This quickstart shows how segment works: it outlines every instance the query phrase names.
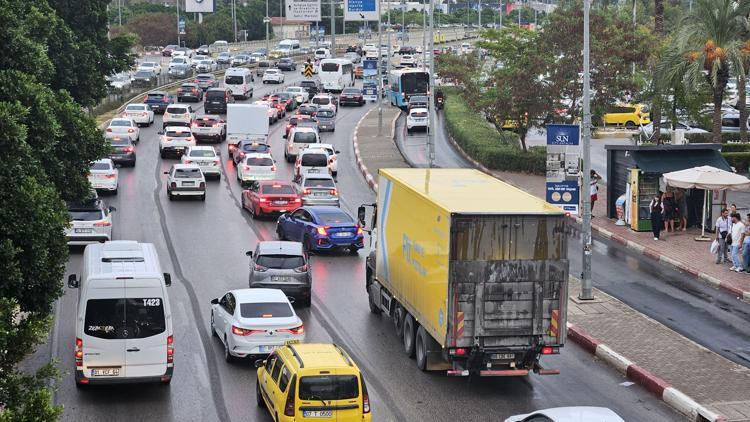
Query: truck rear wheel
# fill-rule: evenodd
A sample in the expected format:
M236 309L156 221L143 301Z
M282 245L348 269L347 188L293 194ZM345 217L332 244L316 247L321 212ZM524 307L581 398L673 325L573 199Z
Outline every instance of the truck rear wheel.
M432 340L421 325L417 330L416 339L415 350L417 367L422 371L426 371L427 365L427 356L429 340Z
M367 287L368 295L368 300L371 313L377 315L381 313L381 310L375 303L373 295L373 290L371 287L373 282L372 281L372 275L368 273L368 289Z
M404 350L407 356L411 358L415 356L415 347L416 327L417 323L416 323L411 315L406 311L403 323L403 340Z
M393 320L395 331L398 338L403 338L403 332L404 312L403 308L397 304L394 311Z

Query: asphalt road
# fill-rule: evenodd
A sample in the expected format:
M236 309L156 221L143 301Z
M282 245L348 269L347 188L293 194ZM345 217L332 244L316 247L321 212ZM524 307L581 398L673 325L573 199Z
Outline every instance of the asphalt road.
M155 243L165 271L171 272L174 280L169 292L173 313L175 344L175 374L171 386L151 385L126 385L78 390L72 381L74 325L78 291L68 289L56 305L55 327L48 340L28 363L29 367L52 358L58 360L63 374L54 400L65 407L62 419L68 421L246 421L271 421L270 417L254 404L255 382L252 362L225 364L220 342L209 335L209 301L229 289L247 287L248 261L244 254L260 240L274 239L274 221L254 221L240 207L240 189L223 143L219 147L224 157L222 180L209 182L206 202L187 200L167 201L163 173L175 160L159 159L157 130L162 120L158 116L153 127L142 130L136 168L121 168L119 194L106 200L118 208L114 215L114 238ZM404 353L389 320L370 314L364 287L364 251L357 255L314 255L311 266L314 276L312 308L297 310L306 325L308 342L336 342L350 352L367 377L376 421L500 420L510 415L548 407L575 405L597 405L610 407L630 421L661 421L682 420L670 408L638 387L620 384L628 380L570 342L559 356L545 358L545 367L561 369L562 375L480 379L450 378L438 373L422 373ZM354 161L351 141L354 125L370 106L340 109L336 133L324 133L321 138L341 150L338 179L343 208L354 214L358 205L375 198L361 177ZM282 122L271 128L270 144L279 164L279 178L290 179L292 166L283 160ZM72 250L67 272L81 273L81 248ZM255 96L276 88L257 84ZM300 77L295 72L287 74L287 85Z

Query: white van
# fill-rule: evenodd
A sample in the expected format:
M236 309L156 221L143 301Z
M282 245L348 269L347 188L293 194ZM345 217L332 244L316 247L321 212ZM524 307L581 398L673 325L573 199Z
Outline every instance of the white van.
M286 55L291 55L299 52L300 48L300 44L299 40L293 39L286 39L279 42L277 49L282 52Z
M225 71L224 84L227 89L231 90L233 96L244 100L253 97L253 86L254 78L250 69L246 68L230 68Z
M166 288L172 283L169 273L162 273L154 244L120 240L87 246L84 252L82 273L79 279L72 273L68 279L68 286L79 290L75 345L75 380L78 387L96 384L155 382L169 384L173 375L174 338L171 312Z
M295 161L300 151L311 144L320 143L319 134L317 128L305 127L293 127L290 131L286 144L286 148L284 153L286 161L290 163Z

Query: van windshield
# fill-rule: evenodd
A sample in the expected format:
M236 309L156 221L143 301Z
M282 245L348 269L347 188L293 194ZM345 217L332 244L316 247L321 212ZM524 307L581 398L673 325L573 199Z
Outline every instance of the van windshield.
M332 375L330 376L305 376L300 379L299 392L299 396L300 400L340 400L353 399L359 397L359 384L357 375Z
M154 298L145 298L91 299L87 301L86 308L84 331L86 335L104 339L120 339L147 338L164 332L166 328L164 313L163 300L159 297Z

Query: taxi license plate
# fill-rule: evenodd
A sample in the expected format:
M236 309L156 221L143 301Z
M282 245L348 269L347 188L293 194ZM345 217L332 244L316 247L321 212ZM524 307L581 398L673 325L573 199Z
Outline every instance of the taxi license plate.
M335 233L335 236L338 237L347 237L351 236L351 232L338 232L340 233Z
M331 410L326 410L322 411L303 411L303 417L308 418L332 418L333 416L333 411Z
M97 376L119 376L119 368L102 368L98 369L92 369L92 374L91 372L92 377Z
M87 228L77 228L73 230L75 231L73 232L78 233L93 233L93 229Z
M496 354L492 354L491 357L492 359L501 360L510 360L514 359L515 355L511 353L498 353Z

